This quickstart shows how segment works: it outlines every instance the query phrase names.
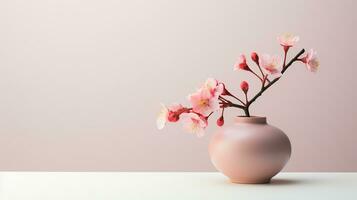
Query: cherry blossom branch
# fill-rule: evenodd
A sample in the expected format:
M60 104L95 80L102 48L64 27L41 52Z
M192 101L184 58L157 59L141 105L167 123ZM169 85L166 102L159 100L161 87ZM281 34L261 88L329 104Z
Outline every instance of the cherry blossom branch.
M263 79L263 87L265 83L265 81L269 82L271 81L267 78L267 74L264 74L264 73L261 68L259 64L258 62L257 65L259 69L260 73L261 72Z
M180 120L180 115L183 114L182 118L184 118L184 127L188 132L197 134L197 136L202 136L206 127L208 126L208 119L213 116L212 114L221 110L221 114L215 123L219 126L224 126L224 113L226 108L231 107L241 109L244 111L246 117L250 117L249 108L263 93L276 83L291 65L295 62L300 62L304 63L309 71L316 72L319 66L319 61L316 56L316 52L311 48L304 56L302 56L305 52L304 48L296 54L288 63L287 61L288 51L300 38L289 33L280 35L277 39L284 50L284 57L282 63L279 56L266 54L259 55L253 51L250 55L251 60L257 65L259 72L255 67L253 71L248 65L246 57L243 53L240 55L237 61L234 65L234 70L242 70L250 72L261 81L261 87L259 88L257 93L248 95L249 89L249 83L246 81L241 81L240 86L241 91L244 92L245 97L239 98L228 91L223 83L213 78L208 78L202 86L196 92L189 95L188 99L193 107L185 107L180 104L173 104L169 106L162 105L159 115L156 122L158 129L162 129L167 122L176 122ZM273 77L268 79L268 75L272 75L277 74L282 75L279 77Z
M263 78L265 76L259 64L259 62L257 65L260 72Z
M227 106L228 107L234 107L239 108L244 110L245 108L245 106L243 106L236 104L232 103Z
M240 99L232 94L229 94L229 96L230 96L237 100L244 105L246 104Z
M244 70L250 72L254 75L261 81L261 82L263 86L264 79L263 81L264 75L265 74L261 71L262 75L262 77L261 77L250 68L247 63L246 58L244 54L242 54L241 56L240 54L239 61L235 64L234 69L236 70L241 69L239 70ZM251 55L252 60L257 64L260 70L259 61L258 55L254 52Z
M263 78L262 88L264 88L266 80L267 81L268 81L269 84L270 82L270 80L268 80L268 75L266 74Z
M261 91L256 94L246 105L247 110L248 110L250 105L260 96L270 87L282 77L277 77L279 78L276 78L268 84L261 89ZM290 60L290 62L284 66L282 72L281 70L282 75L295 61L299 60L299 58L305 51L303 48L294 58Z
M284 46L284 57L282 69L286 68L286 63L287 53L289 49L289 47L288 46Z
M245 96L246 104L244 105L246 105L244 109L245 115L249 117L250 116L248 103L248 99L247 92L244 92ZM262 84L264 84L263 82Z
M225 103L229 103L227 102L229 101L221 96L219 96L219 100L220 100Z
M300 60L299 58L305 51L305 49L302 49L289 63L285 66L281 72L283 74L288 68L289 67L293 64L293 62Z
M244 93L245 95L246 104L248 104L248 98L247 93Z
M211 112L208 116L206 116L207 119L215 112Z
M260 72L263 78L265 75L260 66L261 65L257 65Z
M231 107L237 107L235 108L245 109L245 106L237 104L234 103L228 100L219 99L221 100L220 104L222 105L222 108Z
M271 82L270 81L268 78L267 80L267 76L263 71L260 65L259 61L259 57L257 53L256 52L252 52L251 54L251 58L258 67L259 70L262 76L262 80L261 78L262 83L262 87L264 87L265 81Z
M220 97L219 95L219 98L226 100L224 101L229 101L222 96L223 95L232 97L238 101L242 104L245 105L245 103L240 99L227 90L224 84L222 83L220 83L224 85L223 86L224 89L222 93Z
M254 74L259 80L260 78L260 80L263 84L263 80L262 77L261 77L256 73L252 70L250 72ZM263 76L264 78L264 75Z

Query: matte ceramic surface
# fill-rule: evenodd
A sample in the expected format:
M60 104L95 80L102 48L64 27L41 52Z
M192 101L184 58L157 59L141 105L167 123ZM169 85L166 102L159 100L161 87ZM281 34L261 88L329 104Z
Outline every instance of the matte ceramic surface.
M279 129L268 124L265 117L237 117L235 122L233 125L220 128L212 137L209 147L209 153L213 164L217 169L228 177L233 183L268 183L273 176L280 172L290 158L291 152L291 145L288 137Z

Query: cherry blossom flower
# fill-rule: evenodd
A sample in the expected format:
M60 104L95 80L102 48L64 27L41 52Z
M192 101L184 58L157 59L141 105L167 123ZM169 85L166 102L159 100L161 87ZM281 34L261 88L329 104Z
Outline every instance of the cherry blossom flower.
M202 137L204 135L204 131L208 124L206 119L203 117L195 113L187 113L183 114L183 126L186 131L190 133L196 134L198 137Z
M291 47L295 45L295 43L299 41L299 36L296 36L289 33L285 33L280 36L278 36L277 40L279 41L280 45L284 46L285 47Z
M260 58L260 66L262 67L269 73L276 76L280 76L281 75L280 68L279 63L280 65L280 57L278 56L271 56L267 54L263 54Z
M163 104L161 104L162 107L158 115L156 123L157 123L157 127L159 130L163 129L167 122L175 122L179 120L179 118L180 114L181 114L187 110L180 104L174 104L168 107L167 107Z
M235 63L234 68L234 70L240 70L238 69L242 70L251 71L251 70L247 64L245 55L243 54L241 54L238 59L239 60Z
M164 128L167 121L168 121L168 117L169 111L167 107L163 104L161 104L162 107L158 115L156 122L157 128L160 130Z
M212 93L208 90L201 89L195 93L188 96L188 99L192 105L193 111L203 115L206 116L212 112L213 112L219 109L219 103L218 98L219 96L212 95Z
M211 94L213 96L218 96L222 94L224 90L224 85L218 82L216 79L212 78L208 78L205 82L202 88L200 89L203 90L208 90Z
M169 111L168 118L167 118L169 122L174 122L178 121L180 116L185 109L181 104L175 104L171 105L168 109Z
M316 72L318 69L319 65L319 61L316 56L317 52L312 49L310 49L310 50L307 54L306 56L301 59L306 65L307 69L312 72Z
M242 81L240 85L240 87L245 94L247 94L247 93L249 89L249 85L246 81Z

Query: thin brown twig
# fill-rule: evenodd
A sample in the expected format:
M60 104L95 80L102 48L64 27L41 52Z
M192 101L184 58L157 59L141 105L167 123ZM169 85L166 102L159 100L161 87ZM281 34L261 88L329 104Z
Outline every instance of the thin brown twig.
M232 94L230 94L228 95L234 98L244 105L246 105L242 100Z

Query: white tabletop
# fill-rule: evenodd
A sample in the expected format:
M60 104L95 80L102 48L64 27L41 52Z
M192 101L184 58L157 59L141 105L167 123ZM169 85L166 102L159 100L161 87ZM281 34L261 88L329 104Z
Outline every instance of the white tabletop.
M357 173L281 173L276 176L270 184L252 185L235 184L231 183L221 173L191 172L0 172L0 200L7 200L108 200L128 200L135 199L139 200L150 199L161 200L159 199L171 200L178 199L182 200L197 199L212 200L210 199L225 200L233 199L237 200L264 199L285 200L330 199L357 200Z

